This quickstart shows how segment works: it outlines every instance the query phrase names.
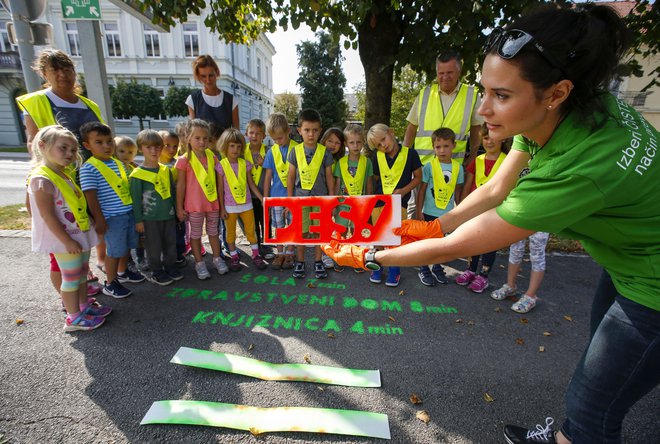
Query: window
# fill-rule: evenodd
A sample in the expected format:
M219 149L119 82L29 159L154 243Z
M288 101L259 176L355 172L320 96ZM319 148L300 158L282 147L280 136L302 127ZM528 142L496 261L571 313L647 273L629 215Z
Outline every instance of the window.
M80 45L78 32L76 23L70 22L64 23L66 36L69 52L71 56L80 56Z
M185 57L194 57L198 56L199 52L199 43L197 27L197 23L184 23L183 26L184 52Z
M257 77L257 81L261 83L262 79L261 60L261 58L257 57L256 62L257 60L257 65L256 63L257 69L256 75Z
M8 22L3 20L4 21L0 21L0 51L5 52L13 51L14 49L10 43L8 34L6 26Z
M106 50L109 57L121 57L122 55L120 37L118 26L116 23L103 23L103 27L105 39Z
M246 70L249 76L250 74L251 76L251 50L248 46L248 48L246 48Z
M152 28L144 23L143 27L145 43L147 57L160 57L160 43L159 34Z
M265 70L265 84L268 88L270 85L270 70L268 65L266 65Z

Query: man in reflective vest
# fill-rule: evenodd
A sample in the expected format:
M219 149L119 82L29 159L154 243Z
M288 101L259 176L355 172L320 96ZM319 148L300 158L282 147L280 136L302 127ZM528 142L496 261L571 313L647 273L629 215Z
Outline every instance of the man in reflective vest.
M453 153L452 157L459 159L465 158L468 138L470 142L470 151L466 164L476 157L479 144L479 128L484 119L476 113L481 100L476 87L459 82L462 65L460 55L456 52L450 51L437 56L436 63L437 83L428 86L421 90L412 107L407 117L408 124L404 138L403 146L414 146L424 164L428 163L434 156L431 138L432 132L441 127L451 128L456 133L456 147Z

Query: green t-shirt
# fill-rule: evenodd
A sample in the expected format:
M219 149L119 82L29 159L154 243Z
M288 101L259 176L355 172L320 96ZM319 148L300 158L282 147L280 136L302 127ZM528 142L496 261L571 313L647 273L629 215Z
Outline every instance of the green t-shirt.
M348 195L345 184L342 178L341 171L340 163L338 160L335 164L333 174L337 179L334 180L340 180L340 184L339 195L343 196ZM363 196L366 192L366 186L367 182L373 175L373 170L371 160L372 159L366 158L366 167L365 172L364 183L362 189ZM347 162L348 164L348 171L354 178L357 171L358 161L353 161L349 159Z
M513 148L533 155L529 163L529 174L522 177L506 199L497 209L497 213L506 221L516 226L535 231L545 231L580 240L586 251L607 270L620 294L647 307L660 311L660 172L658 146L658 132L631 107L608 94L603 100L610 115L602 128L594 130L578 123L574 113L569 114L543 148L519 135L515 138Z
M130 189L133 202L133 209L136 224L145 220L157 221L168 220L175 218L175 204L176 200L175 193L176 186L173 178L170 172L170 188L171 196L164 200L155 189L154 184L134 177L130 177ZM159 168L148 168L141 166L139 167L148 171L157 173Z

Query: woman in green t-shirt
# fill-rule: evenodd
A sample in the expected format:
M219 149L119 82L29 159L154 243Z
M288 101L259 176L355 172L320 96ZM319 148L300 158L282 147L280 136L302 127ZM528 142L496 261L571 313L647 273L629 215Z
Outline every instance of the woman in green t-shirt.
M620 443L622 420L632 405L660 383L660 173L657 131L632 108L607 92L622 56L627 52L628 33L620 17L608 6L587 4L564 9L553 6L518 19L504 30L495 28L488 39L481 81L485 93L478 113L484 117L490 134L499 139L516 136L511 151L492 180L468 196L458 207L432 222L406 221L395 233L401 235L403 243L416 243L373 253L356 246L331 244L323 249L341 265L377 268L381 265L411 266L441 262L503 248L540 230L580 240L586 251L605 269L593 301L590 343L572 378L566 397L566 420L558 433L551 430L552 420L532 431L509 425L503 430L508 443ZM453 233L442 239L444 232Z

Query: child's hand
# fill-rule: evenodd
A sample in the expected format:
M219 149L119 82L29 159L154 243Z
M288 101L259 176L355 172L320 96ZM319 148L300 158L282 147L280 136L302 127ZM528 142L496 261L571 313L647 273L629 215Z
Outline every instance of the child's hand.
M224 210L220 210L220 218L224 220L226 220L228 217L228 213L223 209Z
M260 167L263 165L264 159L260 154L253 154L253 164Z
M135 228L136 232L140 233L144 233L144 223L142 222L138 222L135 224Z
M185 221L187 214L184 209L177 209L177 217L180 222L181 222Z
M78 242L70 238L70 239L65 242L64 244L65 248L69 254L78 254L82 252L82 248Z
M403 190L401 189L395 189L392 194L395 194L404 195Z

